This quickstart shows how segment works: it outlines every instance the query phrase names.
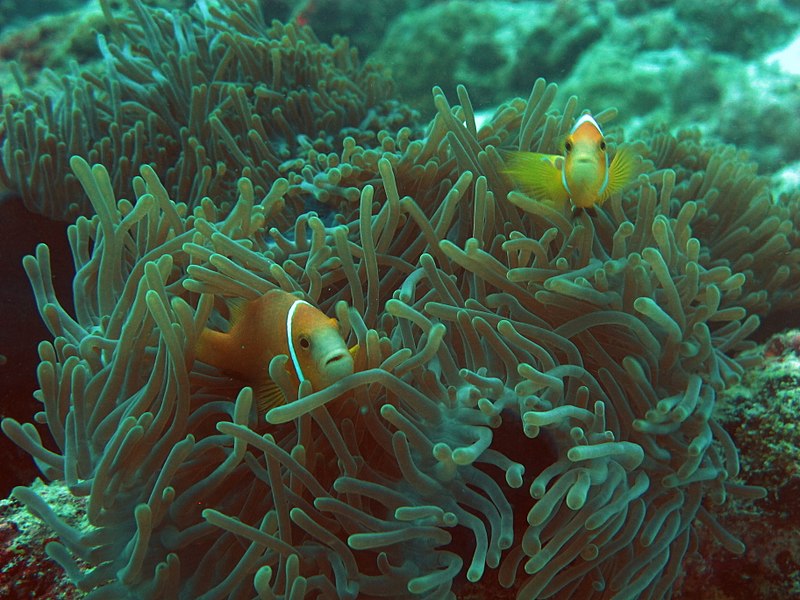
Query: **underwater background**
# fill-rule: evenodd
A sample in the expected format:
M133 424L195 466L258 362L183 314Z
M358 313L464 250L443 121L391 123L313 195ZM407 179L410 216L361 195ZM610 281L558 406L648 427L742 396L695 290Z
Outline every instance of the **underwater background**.
M0 597L227 598L800 598L799 508L800 308L800 2L403 0L0 2L0 303L0 397L1 435ZM223 330L230 319L221 297L253 298L275 286L298 291L340 322L358 351L355 374L326 391L288 390L296 410L259 416L242 382L193 361L194 342L206 321ZM642 158L637 182L591 216L527 202L502 170L506 150L557 153L574 120L584 109L596 116L613 145L632 144Z

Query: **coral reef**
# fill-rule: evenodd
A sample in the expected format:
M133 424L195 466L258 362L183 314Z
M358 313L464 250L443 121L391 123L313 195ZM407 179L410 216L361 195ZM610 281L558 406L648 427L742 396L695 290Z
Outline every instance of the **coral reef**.
M34 88L43 92L58 86L56 72L68 73L73 63L88 64L101 58L96 42L96 31L105 32L105 22L99 7L84 8L61 14L50 14L22 23L18 26L0 31L0 58L4 63L0 75L0 87L7 93L18 87L17 81L25 73L25 89Z
M498 2L457 0L453 2L434 3L420 9L408 11L392 22L374 55L389 67L398 84L398 93L403 100L421 109L431 110L430 89L435 84L452 95L458 82L469 87L475 106L492 107L529 86L533 78L531 73L543 73L544 69L556 65L544 64L540 56L532 65L523 60L535 51L525 49L525 41L540 34L546 23L535 8L512 2ZM547 61L554 63L563 58L550 51ZM520 64L524 64L527 72L521 75ZM552 27L547 34L556 33Z
M23 262L52 340L40 343L36 423L46 424L51 440L43 440L34 424L4 418L2 432L33 456L46 479L64 481L71 494L86 501L87 531L59 516L36 488L16 487L12 495L48 524L59 538L45 547L79 588L99 597L196 598L449 598L504 587L520 598L670 597L679 583L684 559L704 529L728 552L740 556L746 547L718 518L726 505L762 499L766 491L741 480L737 448L715 412L719 397L761 359L748 339L764 315L797 307L800 278L797 195L772 199L766 182L734 147L706 145L696 132L651 131L635 144L643 169L634 184L591 216L536 201L512 189L501 173L506 148L551 152L580 112L575 96L554 110L557 87L537 79L527 99L511 99L479 128L466 88L457 86L458 106L434 88L435 116L425 130L403 126L411 114L387 101L388 85L375 71L357 68L344 40L331 49L317 44L309 30L259 22L253 3L228 1L211 12L163 13L131 1L132 14L108 17L117 42L107 46L109 77L93 83L140 116L154 114L137 139L116 131L93 153L68 153L71 175L53 172L92 204L67 230L75 265L74 310L65 308L52 286L50 248L43 243ZM322 390L288 384L283 354L264 365L289 402L258 417L250 388L194 358L194 344L204 326L227 327L226 298L253 299L275 287L296 293L337 319L349 346L356 344L355 373ZM10 100L6 147L21 148L27 110ZM276 90L285 79L306 83L279 99ZM251 74L227 83L233 58ZM169 42L198 49L179 59L165 47ZM9 163L16 183L26 181L20 159ZM64 210L64 199L50 195L47 210ZM611 149L623 142L620 132L607 127ZM616 114L609 110L593 114L604 127ZM189 106L188 126L177 118L177 108ZM180 166L164 169L168 150Z
M765 358L763 367L747 373L741 382L727 390L723 401L720 405L720 418L728 427L743 450L743 466L754 480L774 491L779 496L790 496L800 483L800 433L796 426L796 416L800 410L800 330L790 330L771 337L764 345L762 351Z
M730 503L721 512L720 519L747 543L748 551L744 556L734 556L719 552L719 547L712 543L707 532L699 531L700 555L688 558L686 567L689 574L683 581L681 598L792 598L800 595L800 519L796 499L800 483L800 451L800 441L796 423L800 402L800 330L790 330L773 336L757 350L765 358L759 368L747 370L740 383L730 387L721 395L717 410L719 421L731 435L740 449L742 474L751 482L765 486L770 492L766 498L754 504Z
M733 0L724 0L713 7L688 0L678 0L674 7L676 17L682 22L689 24L686 34L702 41L709 49L721 51L746 57L756 56L764 51L789 40L799 22L796 14L789 12L785 3L770 0L744 5ZM727 15L725 19L718 18L721 12Z
M31 515L22 504L13 499L0 500L0 595L4 598L41 598L70 600L82 598L86 595L75 588L63 574L51 568L51 563L44 551L45 545L53 540L51 532L41 520ZM71 525L78 525L85 520L84 500L73 497L65 486L54 483L46 485L37 479L30 487L48 501L63 519Z
M27 19L31 19L39 15L44 9L37 3L26 2L17 0L2 0L0 3L0 30L18 23ZM85 4L84 0L54 0L48 3L47 11L54 13L74 11L80 4Z

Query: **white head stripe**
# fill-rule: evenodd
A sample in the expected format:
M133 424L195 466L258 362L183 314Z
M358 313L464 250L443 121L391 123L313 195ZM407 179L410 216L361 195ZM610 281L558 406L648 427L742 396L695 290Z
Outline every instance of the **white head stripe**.
M299 380L303 381L305 377L300 366L294 346L292 333L293 317L298 305L303 304L311 306L308 302L298 299L290 307L287 314L286 328L287 334L287 344L289 351L290 358L296 371Z
M590 122L602 135L602 131L599 125L596 121L591 115L587 113L579 117L572 128L571 133L574 133L584 122Z

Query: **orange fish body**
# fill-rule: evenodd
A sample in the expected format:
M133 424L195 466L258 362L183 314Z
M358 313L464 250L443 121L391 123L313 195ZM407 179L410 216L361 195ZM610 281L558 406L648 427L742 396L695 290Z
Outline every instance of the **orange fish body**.
M276 384L269 379L269 362L278 354L288 355L287 372L296 384L305 379L309 380L315 391L325 388L345 376L353 373L353 358L342 337L336 320L328 317L313 305L283 290L275 289L254 300L239 305L231 304L231 329L225 333L206 328L202 331L195 348L196 358L243 380L253 387L260 413L286 401Z
M512 152L505 171L522 190L537 200L550 200L558 204L570 199L577 209L590 208L602 203L609 197L619 192L635 177L635 154L627 147L620 148L610 163L603 133L596 121L587 113L578 119L564 143L564 156L527 152ZM527 210L528 206L520 206Z

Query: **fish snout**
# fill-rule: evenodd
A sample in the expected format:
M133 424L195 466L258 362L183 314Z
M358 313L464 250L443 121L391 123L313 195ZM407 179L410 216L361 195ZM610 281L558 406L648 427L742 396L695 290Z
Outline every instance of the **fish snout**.
M331 384L348 375L354 373L354 366L353 359L350 353L345 348L332 351L323 356L320 362L320 374L326 386Z

